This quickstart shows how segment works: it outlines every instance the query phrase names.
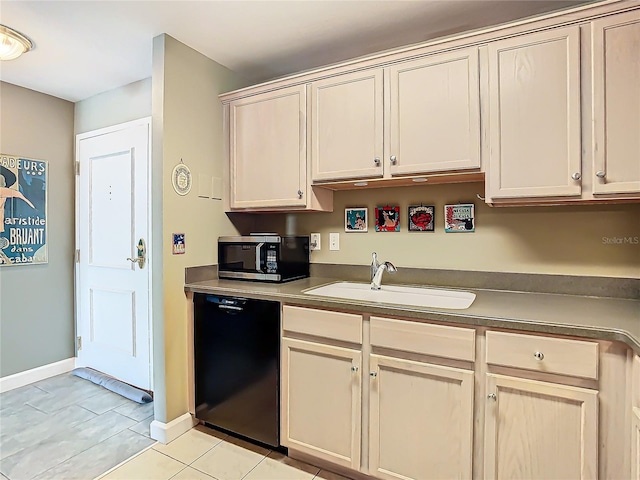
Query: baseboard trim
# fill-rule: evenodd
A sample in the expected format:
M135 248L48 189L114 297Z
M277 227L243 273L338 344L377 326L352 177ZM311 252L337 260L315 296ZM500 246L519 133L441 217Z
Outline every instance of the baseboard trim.
M38 367L11 375L0 378L0 394L44 379L71 371L75 368L76 358L72 357L67 359Z
M151 438L166 445L179 436L185 433L198 423L188 412L167 423L160 422L156 420L153 420L150 425L150 434Z

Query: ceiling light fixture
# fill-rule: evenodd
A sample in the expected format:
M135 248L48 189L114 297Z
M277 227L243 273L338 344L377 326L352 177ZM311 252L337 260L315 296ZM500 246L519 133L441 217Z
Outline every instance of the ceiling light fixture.
M32 41L22 34L11 28L4 25L0 25L0 60L12 60L31 50L34 46Z

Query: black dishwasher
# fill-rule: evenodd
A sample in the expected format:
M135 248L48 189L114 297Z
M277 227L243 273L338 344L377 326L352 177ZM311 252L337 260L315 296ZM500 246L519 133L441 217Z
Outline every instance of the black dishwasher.
M226 430L273 447L279 447L279 362L280 306L278 302L202 294L195 293L194 298L195 409L196 418L211 426Z

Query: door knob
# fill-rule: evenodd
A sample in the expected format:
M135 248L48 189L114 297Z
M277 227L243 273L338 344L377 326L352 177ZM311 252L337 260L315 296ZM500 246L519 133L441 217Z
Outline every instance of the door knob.
M595 175L599 178L601 179L605 178L606 174L604 171L600 170L601 171L597 171Z
M581 174L580 172L576 172L572 174L571 178L576 181L581 179Z
M390 157L390 160L391 164L395 165L397 162L397 157L394 155Z
M374 160L374 162L376 166L380 166L381 162L380 158L378 157L377 156Z
M487 396L488 399L495 401L497 400L497 397L495 393L489 393Z
M144 239L140 237L137 247L137 258L128 258L126 259L133 263L137 263L140 269L144 268L146 260L146 247Z

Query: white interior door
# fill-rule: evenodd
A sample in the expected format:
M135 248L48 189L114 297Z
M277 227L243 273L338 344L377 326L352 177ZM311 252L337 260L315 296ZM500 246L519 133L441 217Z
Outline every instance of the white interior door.
M80 163L77 179L77 245L80 254L77 264L77 332L81 339L78 351L77 365L92 368L144 389L151 389L150 334L150 270L148 261L143 266L130 260L138 258L138 245L141 238L146 245L145 257L149 259L149 194L150 126L149 118L76 136L76 161Z

